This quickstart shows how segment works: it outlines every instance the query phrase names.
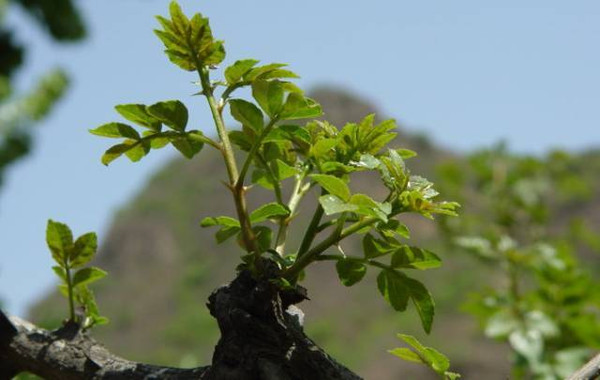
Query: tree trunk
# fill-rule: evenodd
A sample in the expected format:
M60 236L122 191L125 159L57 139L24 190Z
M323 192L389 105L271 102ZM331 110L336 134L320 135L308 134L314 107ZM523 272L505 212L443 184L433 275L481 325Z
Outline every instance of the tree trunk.
M281 291L268 280L257 281L247 272L243 270L233 282L214 291L209 298L208 309L217 320L221 333L221 337L215 349L211 366L188 369L164 367L132 362L115 356L74 324L69 323L57 330L51 332L37 327L16 317L8 317L0 311L0 379L8 379L20 372L27 371L48 379L225 379L272 380L329 379L352 380L360 378L328 355L304 334L302 326L303 314L295 305L306 298L302 288L298 290Z

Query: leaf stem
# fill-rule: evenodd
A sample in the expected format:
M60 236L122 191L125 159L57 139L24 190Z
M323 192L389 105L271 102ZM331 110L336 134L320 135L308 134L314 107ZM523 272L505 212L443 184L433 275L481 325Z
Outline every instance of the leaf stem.
M70 320L70 321L75 322L75 318L74 297L70 269L69 265L65 262L65 267L67 286L69 304Z
M303 257L309 249L318 233L318 228L322 217L324 213L322 206L318 204L317 208L305 233L299 249L297 254L298 258Z
M367 259L355 257L351 257L347 256L345 257L341 255L332 254L324 255L319 255L314 261L336 261L344 259L347 260L351 260L360 262L376 267L383 269L392 270L397 270L391 266L372 259Z
M370 217L355 223L345 229L341 229L344 223L344 218L340 217L341 223L338 220L338 228L330 234L327 238L305 253L300 256L300 250L297 258L293 265L288 268L284 274L285 277L288 281L293 282L299 273L312 262L316 260L319 255L331 247L337 244L342 240L358 231L379 221L379 219L374 217ZM318 227L318 221L315 227L315 231ZM392 218L394 215L390 215Z
M249 169L253 159L261 145L262 141L268 134L272 130L274 126L277 121L277 118L273 118L263 130L257 140L254 144L246 157L246 158L241 171L235 183L235 187L239 189L243 188L246 174Z
M307 172L303 172L300 174L296 175L296 181L292 193L288 202L288 208L290 212L289 216L280 220L279 224L279 228L276 241L276 246L275 250L281 255L283 255L287 237L288 227L298 205L305 194L310 188L310 184L308 183L303 185L303 180Z
M196 64L200 78L203 91L209 105L215 126L220 139L222 147L221 151L223 155L229 178L229 186L232 191L237 213L241 228L242 237L246 251L259 254L258 246L252 230L245 198L245 188L243 186L236 186L239 176L234 153L222 115L222 108L218 105L213 93L213 88L210 83L209 73L208 68L202 66L198 60Z

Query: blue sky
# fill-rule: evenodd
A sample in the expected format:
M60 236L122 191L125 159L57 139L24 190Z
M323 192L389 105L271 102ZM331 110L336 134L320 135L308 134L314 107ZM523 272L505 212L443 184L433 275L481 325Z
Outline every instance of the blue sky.
M396 117L407 129L429 133L438 144L464 151L505 139L514 150L539 154L555 146L573 150L600 146L600 47L600 1L510 0L499 2L431 0L419 1L379 1L364 2L304 0L208 1L180 1L187 14L200 11L210 17L216 37L226 40L227 64L242 58L256 58L266 62L286 62L303 77L298 83L305 88L325 83L346 88L376 103L385 115ZM107 0L78 2L90 28L90 37L82 44L64 47L51 43L22 13L12 10L8 22L18 26L20 38L30 46L26 68L18 75L19 88L28 89L45 70L57 64L67 69L74 81L69 93L53 115L39 125L34 153L11 169L0 192L0 296L11 313L24 314L27 304L39 297L54 283L50 256L43 242L47 218L68 222L76 234L96 230L101 240L107 234L113 213L139 191L149 176L174 155L166 150L155 152L135 165L120 159L107 169L98 161L108 142L90 135L86 130L118 118L113 109L114 104L135 102L146 103L179 98L190 107L192 124L208 131L210 117L200 98L192 97L194 76L171 65L163 55L161 44L151 31L156 25L153 15L166 13L168 0Z

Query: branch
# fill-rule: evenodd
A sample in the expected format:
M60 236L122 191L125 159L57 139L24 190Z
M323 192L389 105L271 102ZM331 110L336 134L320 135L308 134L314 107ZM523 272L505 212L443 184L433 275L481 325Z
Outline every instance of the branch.
M594 357L582 367L569 377L568 380L588 380L597 379L600 375L600 354L598 354Z
M29 372L47 379L60 379L64 380L79 379L138 379L142 378L179 379L200 379L211 367L202 367L191 369L179 369L132 362L112 354L104 347L79 329L75 323L68 323L56 331L47 331L17 317L8 317L0 310L0 379L9 379L21 372Z

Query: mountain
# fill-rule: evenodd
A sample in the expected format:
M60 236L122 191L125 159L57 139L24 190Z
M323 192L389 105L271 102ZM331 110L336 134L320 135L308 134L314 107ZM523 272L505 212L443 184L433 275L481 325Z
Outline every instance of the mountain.
M114 352L130 359L176 366L194 366L208 363L219 335L216 323L204 305L211 290L233 279L235 267L239 261L240 249L232 241L217 246L212 231L200 228L199 223L204 216L233 215L230 194L220 181L226 171L216 153L207 148L194 160L174 159L152 177L144 188L117 214L101 248L96 264L109 272L109 277L94 287L102 314L110 318L111 324L95 328L94 335ZM501 344L493 343L481 336L473 319L458 310L469 292L486 283L493 274L470 259L450 252L439 252L445 263L443 268L416 275L428 285L437 302L437 314L432 336L423 336L414 308L402 314L395 313L379 296L374 276L370 276L357 286L348 288L341 285L332 265L324 263L309 269L304 285L308 288L310 300L299 305L306 312L305 323L309 335L332 355L367 379L430 378L419 366L404 363L386 352L400 343L394 336L400 332L414 335L450 356L454 368L468 379L486 374L486 379L505 379L509 376L508 350ZM323 106L327 120L339 126L349 121L357 121L377 110L373 105L341 90L320 88L311 93ZM456 153L435 146L425 138L400 130L395 146L416 150L420 156L409 161L411 171L435 180L435 166L447 159L459 157ZM57 326L65 316L66 303L54 292L31 309L31 320L45 326ZM405 219L418 243L437 252L439 244L434 223L426 219L410 216ZM315 206L316 195L312 194L298 219L302 226ZM249 201L251 205L270 200L265 193L253 188ZM352 184L358 190L372 187L368 178L360 178ZM344 251L360 250L358 241L344 243ZM301 230L292 230L292 245L300 240ZM600 201L593 205L597 211Z

